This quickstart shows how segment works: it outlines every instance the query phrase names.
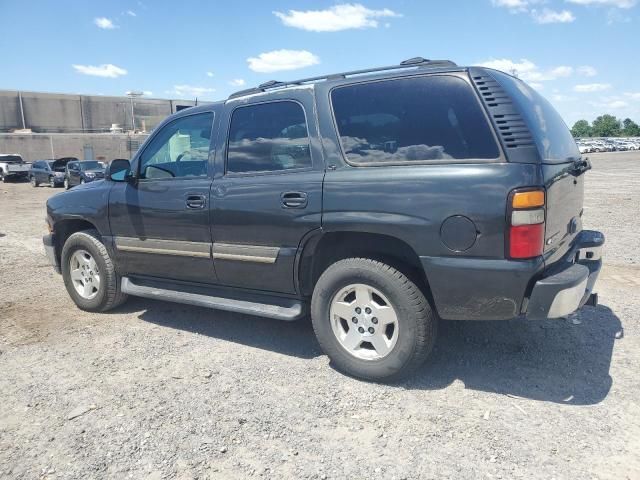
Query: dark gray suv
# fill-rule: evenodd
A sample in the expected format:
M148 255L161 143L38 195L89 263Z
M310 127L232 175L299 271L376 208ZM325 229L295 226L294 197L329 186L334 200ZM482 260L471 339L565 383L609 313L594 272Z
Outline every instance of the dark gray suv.
M232 95L227 100L184 110L164 120L130 161L118 160L111 163L105 180L49 198L47 205L49 233L43 240L50 260L61 273L70 296L85 311L107 311L132 295L295 321L310 314L319 343L337 368L357 377L386 381L407 373L428 357L435 340L437 319L458 320L510 319L522 315L532 320L563 317L598 299L592 291L601 266L602 233L582 230L584 174L591 166L582 158L567 127L549 103L521 80L494 70L415 58L394 66L284 82L272 81Z

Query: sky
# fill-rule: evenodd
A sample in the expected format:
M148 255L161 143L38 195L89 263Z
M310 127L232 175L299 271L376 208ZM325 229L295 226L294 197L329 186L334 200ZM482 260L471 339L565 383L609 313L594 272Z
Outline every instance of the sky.
M240 89L251 87L272 79L287 80L349 70L393 64L418 55L430 59L449 59L460 65L486 65L516 74L541 92L557 108L569 125L582 118L592 120L603 112L640 122L640 0L366 0L351 2L297 0L281 1L253 0L154 2L150 0L72 1L30 1L0 0L0 89L85 94L122 95L129 91L140 91L150 98L219 100Z

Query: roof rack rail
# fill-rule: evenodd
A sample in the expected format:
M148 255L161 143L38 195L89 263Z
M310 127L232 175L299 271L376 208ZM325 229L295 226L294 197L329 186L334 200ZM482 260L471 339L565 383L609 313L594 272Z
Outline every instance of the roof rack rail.
M420 67L425 68L450 67L458 67L454 62L447 60L429 60L422 57L414 57L403 61L396 65L357 70L320 76L314 77L310 77L292 81L283 81L271 80L263 83L256 87L235 92L227 98L230 99L265 92L266 90L290 86L300 85L322 81L338 79L342 79L347 77L366 74L391 70Z

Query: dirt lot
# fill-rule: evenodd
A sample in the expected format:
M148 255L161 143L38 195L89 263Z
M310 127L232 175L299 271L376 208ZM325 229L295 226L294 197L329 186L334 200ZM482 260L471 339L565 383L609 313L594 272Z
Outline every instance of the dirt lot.
M601 229L607 236L605 266L599 284L601 307L586 307L574 320L443 323L434 356L415 377L398 385L386 386L356 381L334 371L316 343L309 321L291 324L135 298L111 314L89 314L76 309L67 295L61 279L46 263L40 239L44 231L44 201L55 191L22 184L0 184L0 478L123 478L146 479L179 478L396 478L588 478L639 479L640 471L640 153L593 154L594 171L587 173L586 227Z

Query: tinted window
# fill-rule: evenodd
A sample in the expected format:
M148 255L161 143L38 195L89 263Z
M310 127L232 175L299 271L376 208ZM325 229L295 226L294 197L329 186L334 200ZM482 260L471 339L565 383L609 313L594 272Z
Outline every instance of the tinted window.
M298 103L286 101L254 105L238 108L233 113L230 127L227 160L227 172L232 173L261 172L280 171L307 167L311 166L309 143L306 121L303 109Z
M140 157L140 178L155 179L182 177L198 177L207 175L208 159L213 118L212 112L179 118L164 126L151 141Z
M580 154L574 139L562 118L549 102L537 92L520 80L493 70L491 73L511 97L520 107L520 111L533 136L540 155L545 161L558 162L569 161L579 158Z
M347 159L352 163L369 164L415 162L454 159L493 159L499 156L497 145L476 97L470 86L461 79L450 76L419 77L360 84L338 88L332 91L331 97L338 130Z

